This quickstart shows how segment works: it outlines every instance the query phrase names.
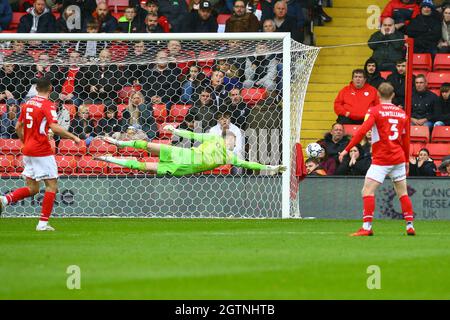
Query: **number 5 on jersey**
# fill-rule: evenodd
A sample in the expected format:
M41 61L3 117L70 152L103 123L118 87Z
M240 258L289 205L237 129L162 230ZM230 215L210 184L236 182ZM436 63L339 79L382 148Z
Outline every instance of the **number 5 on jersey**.
M31 115L29 114L33 112L33 108L26 108L26 119L29 120L29 123L27 123L27 128L32 128L33 124L33 119Z

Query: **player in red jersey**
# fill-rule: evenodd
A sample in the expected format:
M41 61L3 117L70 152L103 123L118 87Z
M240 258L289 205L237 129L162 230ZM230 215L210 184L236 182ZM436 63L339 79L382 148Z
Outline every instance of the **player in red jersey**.
M369 109L364 122L345 149L339 156L339 160L342 161L343 157L348 154L349 150L358 143L365 135L367 131L372 130L372 164L367 173L362 191L363 203L364 210L363 215L363 227L351 236L373 236L372 223L375 206L375 191L383 182L387 174L392 179L396 193L399 198L404 218L407 222L406 231L408 235L415 235L415 231L413 225L413 210L411 201L407 193L406 172L406 159L404 147L407 143L405 131L408 130L406 113L400 108L391 103L394 93L394 89L390 83L382 83L378 89L378 93L381 103L378 105Z
M27 197L33 196L39 192L39 182L43 180L46 187L42 205L41 217L36 228L37 231L55 231L48 223L49 218L52 211L57 189L57 185L58 171L53 151L48 138L48 130L51 129L53 133L65 138L71 139L79 145L80 139L58 125L56 109L52 102L47 99L52 90L51 82L45 78L40 78L36 84L36 89L39 94L22 105L21 113L16 125L16 132L23 144L22 148L24 167L23 175L26 179L26 187L20 188L6 195L0 197L0 213L6 205L19 201Z

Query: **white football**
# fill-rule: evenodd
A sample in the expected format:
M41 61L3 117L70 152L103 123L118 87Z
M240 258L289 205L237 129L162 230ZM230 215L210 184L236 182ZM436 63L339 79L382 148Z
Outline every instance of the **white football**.
M307 145L306 149L306 153L308 157L313 158L317 158L320 154L322 150L322 146L320 144L316 143L311 143Z

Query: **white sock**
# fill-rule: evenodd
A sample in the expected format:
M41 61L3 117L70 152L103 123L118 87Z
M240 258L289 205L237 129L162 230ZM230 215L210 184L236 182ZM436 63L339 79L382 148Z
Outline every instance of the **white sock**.
M363 225L363 229L366 230L371 230L372 224L371 222L364 222Z
M414 228L413 225L413 223L411 222L407 222L406 228L407 230L413 228Z
M39 221L38 223L38 227L44 227L48 225L48 221Z

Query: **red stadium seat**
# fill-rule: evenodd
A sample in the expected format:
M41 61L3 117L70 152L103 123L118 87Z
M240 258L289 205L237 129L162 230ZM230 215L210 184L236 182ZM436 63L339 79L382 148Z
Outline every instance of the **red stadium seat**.
M110 12L112 16L116 18L118 20L125 14L122 12Z
M420 150L425 147L425 144L421 143L410 143L410 145L409 154L413 156L417 156Z
M450 144L450 126L437 126L433 128L433 129L431 137L431 141L432 143L443 142L449 142Z
M0 153L6 155L16 155L20 153L22 145L22 142L18 139L0 139Z
M62 174L70 175L71 174L76 173L77 166L77 162L78 158L74 156L68 155L60 156L62 155L56 155L55 157L57 164L59 173Z
M430 135L429 128L426 126L411 126L410 133L410 141L413 142L417 142L428 143L430 140Z
M432 61L431 54L427 53L422 53L418 54L414 54L413 57L413 70L418 70L431 71L432 69Z
M108 163L101 161L94 160L91 156L82 156L78 161L77 172L80 174L107 174L108 172Z
M106 142L100 139L98 139L94 138L91 142L88 149L89 154L94 155L102 155L107 154L114 155L117 151L117 147Z
M167 115L167 109L165 104L154 104L153 107L153 115L157 123L161 123L166 121Z
M225 25L227 20L231 17L231 14L219 14L217 18L217 24L221 24Z
M116 13L124 11L129 5L129 0L110 0L106 3L108 3L108 7L112 9L114 13Z
M72 140L68 139L61 139L58 148L58 153L61 155L76 155L80 156L86 154L86 145L84 141L80 144L80 146L76 145Z
M355 134L360 127L360 125L354 125L346 124L348 125L343 125L345 134L352 136Z
M444 143L428 143L425 147L429 150L430 154L430 157L435 160L441 160L446 156L450 155L450 144Z
M120 89L118 93L118 103L123 104L127 104L131 95L135 92L139 91L143 88L139 85L136 85L132 86L125 86Z
M13 172L16 170L15 161L15 157L12 155L0 155L0 173Z
M99 120L104 117L104 113L105 107L103 104L87 104L90 116L96 120Z
M420 75L420 74L425 76L426 77L428 76L429 72L425 71L417 70L413 70L413 72L412 72L414 76Z
M129 147L125 147L120 149L120 154L121 156L134 157L143 158L141 157L146 157L148 156L148 152L145 150L141 150Z
M428 88L431 89L438 89L443 83L450 82L450 73L432 72L428 73L426 77L428 82Z
M18 29L18 28L20 21L21 17L27 14L26 12L13 12L12 19L9 25L9 28L12 29Z
M241 91L241 95L244 101L245 102L250 105L254 105L258 103L261 100L263 100L267 98L268 94L266 89L264 88L250 88L248 89L242 89Z
M7 109L6 104L0 104L0 115L6 112Z
M431 89L430 91L434 93L435 95L440 96L440 89Z
M215 58L217 54L217 51L200 51L198 57L198 64L200 67L207 66L212 67L215 63Z
M13 52L13 50L11 49L0 49L0 56L4 55L2 56L6 57L12 54Z
M166 123L157 124L158 128L159 138L162 139L169 139L172 137L172 133L163 129L166 125L171 125L175 127L175 128L179 126L181 124L177 122L164 122Z
M128 46L125 42L117 41L116 41L111 43L108 47L111 53L111 61L115 62L124 60L125 58L128 54L128 50L129 50Z
M381 71L380 74L382 78L387 79L387 78L391 73L392 75L392 71Z
M207 77L210 77L212 73L212 67L208 66L204 66L202 69L202 73Z
M187 114L188 114L189 110L191 107L191 105L188 105L176 104L171 106L170 113L168 119L169 122L182 122Z
M433 71L441 71L450 70L450 54L444 53L439 53L435 55L433 66Z

